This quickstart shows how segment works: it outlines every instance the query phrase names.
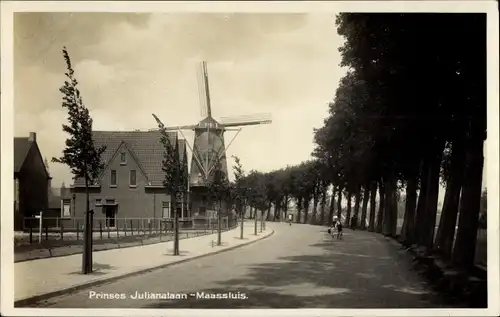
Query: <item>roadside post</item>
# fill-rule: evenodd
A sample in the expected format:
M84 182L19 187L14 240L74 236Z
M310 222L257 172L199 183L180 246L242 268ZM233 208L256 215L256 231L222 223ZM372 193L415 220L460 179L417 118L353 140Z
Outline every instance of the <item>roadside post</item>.
M41 210L39 215L35 215L35 218L39 219L39 242L41 245L42 239L42 230L43 226L42 228L43 216L43 210L42 212Z

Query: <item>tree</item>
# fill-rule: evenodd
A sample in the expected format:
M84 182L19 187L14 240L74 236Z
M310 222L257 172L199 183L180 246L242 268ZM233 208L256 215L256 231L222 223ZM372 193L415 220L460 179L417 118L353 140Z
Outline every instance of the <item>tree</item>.
M266 205L265 190L263 180L263 174L252 169L246 177L244 181L247 187L247 193L248 201L249 205L253 208L254 212L254 234L257 235L257 211L265 209L267 204Z
M363 228L370 203L369 230L397 238L399 217L404 217L401 239L407 245L417 244L427 251L436 249L445 255L450 254L456 265L468 269L473 264L476 233L481 212L481 180L484 161L482 152L486 135L486 103L485 16L473 14L416 14L412 13L390 14L342 13L337 16L337 32L346 40L340 50L342 57L341 65L350 69L341 80L333 101L328 104L328 115L322 127L314 131L315 148L312 154L315 160L303 162L290 168L290 176L286 178L289 196L295 199L298 213L297 222L301 221L302 210L307 224L310 200L313 199L313 223L316 218L318 202L325 183L332 186L338 195L338 211L340 215L342 194L347 198L347 221L351 220L352 202L354 197L354 219L358 219L361 201L361 189L363 193L361 220ZM439 181L447 187L436 240L434 234L438 205ZM282 174L279 170L262 175L273 178L274 198L282 195ZM465 38L476 50L465 50L460 47ZM403 189L406 202L404 208L399 208ZM318 173L314 168L319 162L326 167ZM459 220L457 239L454 233L458 214ZM277 198L274 206L280 207Z
M216 157L213 168L211 174L212 178L212 182L209 183L208 190L209 194L212 199L216 204L218 220L217 240L217 244L219 247L222 243L221 236L222 230L221 226L222 218L222 205L224 201L228 202L227 201L230 195L230 186L229 181L226 174L223 172L221 159L220 157Z
M171 203L171 207L174 211L174 219L173 223L174 227L174 242L173 255L180 255L179 246L179 217L177 209L177 202L180 198L181 194L186 190L187 183L185 183L183 175L185 174L179 160L178 149L178 143L169 136L165 126L156 115L152 114L158 125L161 136L160 141L164 148L164 158L162 162L162 170L165 174L163 185L167 194L170 196Z
M447 253L452 244L459 200L464 213L460 213L459 227L454 250L454 261L467 269L472 263L477 225L483 159L481 153L486 130L485 115L485 18L480 15L426 15L425 25L421 23L423 16L416 14L339 14L337 21L338 33L347 40L341 49L343 65L349 67L354 76L349 84L346 76L339 87L331 116L325 123L334 122L325 140L324 152L336 149L338 158L347 157L347 160L338 160L349 187L348 193L356 195L356 185L377 181L379 185L380 203L376 229L392 236L396 235L397 217L396 201L400 183L405 183L407 200L403 230L403 239L410 244L414 242L429 249L435 247ZM437 241L434 247L434 230L436 221L438 188L441 165L447 163L446 194ZM465 38L478 50L462 50L459 46ZM417 89L410 83L426 81L425 90ZM365 94L353 94L356 84L354 77ZM465 176L456 166L466 166ZM442 156L452 148L451 157Z
M377 187L377 183L373 180L371 184L370 201L370 208L369 223L368 230L373 232L375 229L375 223L376 203Z
M233 155L233 159L235 160L235 164L233 168L235 179L235 190L234 194L236 202L236 209L241 218L240 231L240 239L243 239L244 229L244 217L245 195L245 189L243 184L245 175L242 165L238 157Z
M78 88L78 82L75 77L70 57L65 46L62 51L66 63L67 71L65 74L67 78L60 90L63 95L62 107L66 109L68 113L68 120L69 124L63 124L62 128L69 136L65 143L66 146L61 157L57 158L53 157L52 162L64 164L70 168L74 179L84 179L86 198L86 203L84 229L84 245L82 259L82 273L87 274L92 272L92 225L91 221L93 212L90 208L89 191L89 186L95 183L104 167L104 163L101 160L101 154L105 151L105 147L96 148L93 141L92 132L92 126L93 122L88 109L84 104L82 97Z
M365 185L364 189L363 190L363 197L362 210L361 221L360 226L362 230L366 229L366 222L368 206L369 198L370 195L369 190L370 190L368 185Z

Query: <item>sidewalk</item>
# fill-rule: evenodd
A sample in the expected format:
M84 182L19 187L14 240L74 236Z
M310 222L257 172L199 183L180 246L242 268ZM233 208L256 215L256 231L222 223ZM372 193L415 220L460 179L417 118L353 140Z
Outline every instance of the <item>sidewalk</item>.
M216 246L217 234L213 234L186 239L180 241L180 256L172 256L173 241L150 245L102 251L93 253L94 273L86 275L81 274L82 255L81 254L14 263L15 282L14 293L15 306L24 305L50 297L109 281L115 279L174 264L235 248L267 237L273 234L273 230L268 228L257 236L253 234L254 221L246 221L244 229L244 240L239 239L240 233L240 227L222 233L222 246Z

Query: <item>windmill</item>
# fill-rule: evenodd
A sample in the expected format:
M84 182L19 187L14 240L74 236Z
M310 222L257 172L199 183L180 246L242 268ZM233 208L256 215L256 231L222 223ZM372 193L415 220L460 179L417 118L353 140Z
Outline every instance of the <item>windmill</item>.
M220 169L227 177L228 173L226 155L227 150L241 131L243 126L266 124L270 124L272 122L270 114L259 114L230 117L224 117L217 121L212 116L212 112L207 67L207 62L201 62L197 70L199 99L200 97L201 114L204 118L196 124L190 125L168 127L167 130L180 132L184 138L192 154L191 167L189 176L190 199L192 204L193 210L199 210L200 214L204 214L204 209L210 206L206 196L208 187L213 178L213 173L216 167L217 161L221 164ZM192 146L182 132L184 130L193 130L195 135ZM224 140L224 134L227 130L236 132L226 147ZM157 121L160 119L153 115Z

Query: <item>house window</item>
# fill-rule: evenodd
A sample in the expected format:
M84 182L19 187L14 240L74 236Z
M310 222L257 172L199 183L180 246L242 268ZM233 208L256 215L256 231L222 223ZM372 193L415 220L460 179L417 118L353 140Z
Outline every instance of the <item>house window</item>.
M123 165L127 164L126 163L126 152L121 152L120 160L120 164Z
M117 186L117 175L116 170L111 170L110 182L110 186Z
M69 199L63 199L61 202L61 218L70 218L71 216L71 200Z
M137 186L136 179L136 170L130 170L129 179L130 188L131 187L135 187Z
M170 209L170 203L169 201L165 202L164 200L162 208L162 218L171 218Z
M102 206L102 200L99 198L95 200L95 205L98 206Z

